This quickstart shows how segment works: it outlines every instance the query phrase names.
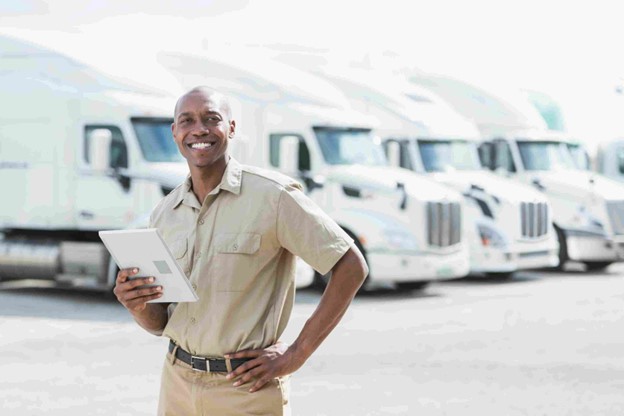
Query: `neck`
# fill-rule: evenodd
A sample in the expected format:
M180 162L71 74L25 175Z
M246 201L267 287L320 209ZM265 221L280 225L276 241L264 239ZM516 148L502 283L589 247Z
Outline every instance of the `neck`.
M201 167L189 166L191 175L192 185L191 189L202 205L207 195L219 185L223 177L229 157L225 157L206 167Z

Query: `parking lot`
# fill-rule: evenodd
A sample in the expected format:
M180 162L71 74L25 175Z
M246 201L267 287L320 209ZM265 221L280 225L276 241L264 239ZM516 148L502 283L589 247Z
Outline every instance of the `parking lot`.
M588 274L581 272L523 272L508 280L464 279L435 284L420 292L407 293L390 290L378 290L358 296L337 329L292 380L291 401L294 415L624 415L624 334L624 265L613 265L606 273ZM167 342L143 332L116 301L95 293L5 286L0 292L0 401L3 415L155 415L160 373ZM318 302L321 293L308 289L299 292L292 319L283 340L292 341Z

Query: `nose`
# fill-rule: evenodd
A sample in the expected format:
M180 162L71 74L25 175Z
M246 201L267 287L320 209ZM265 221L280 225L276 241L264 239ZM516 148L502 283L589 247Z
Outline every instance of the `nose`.
M210 134L210 131L208 126L202 123L196 123L193 127L192 134L195 136L202 136Z

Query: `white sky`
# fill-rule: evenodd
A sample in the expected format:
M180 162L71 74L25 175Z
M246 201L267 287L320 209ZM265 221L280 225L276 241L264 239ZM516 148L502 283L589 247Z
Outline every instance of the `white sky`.
M597 123L585 115L590 111L599 115L598 97L613 99L613 86L624 77L623 30L619 2L594 0L590 2L555 1L455 0L408 1L328 0L303 1L291 0L215 0L211 1L167 0L84 0L80 2L65 0L9 0L0 4L0 28L45 31L47 40L62 44L74 43L91 60L110 71L132 71L123 64L143 54L149 66L148 52L163 48L208 53L228 45L271 45L285 50L306 48L332 56L370 62L377 67L386 64L415 67L429 72L441 72L482 83L497 83L537 89L555 96L571 111L567 115L568 128L590 135ZM136 67L137 76L144 69ZM117 59L104 58L113 54Z

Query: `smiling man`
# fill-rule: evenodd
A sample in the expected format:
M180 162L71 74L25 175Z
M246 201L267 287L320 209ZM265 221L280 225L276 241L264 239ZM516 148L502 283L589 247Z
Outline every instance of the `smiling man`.
M145 303L161 296L162 288L138 289L150 279L127 280L139 271L128 269L119 271L115 294L143 328L154 334L169 337L170 344L162 375L159 415L280 415L289 413L287 376L300 368L339 322L366 276L368 269L362 255L345 232L302 193L300 184L278 173L240 164L228 155L228 143L234 136L236 127L226 96L204 87L198 87L183 95L177 102L172 127L173 137L191 170L188 179L162 200L152 213L151 226L158 228L198 293L199 302L174 304ZM295 256L299 256L323 275L332 271L332 276L316 310L291 346L280 341L294 304Z

